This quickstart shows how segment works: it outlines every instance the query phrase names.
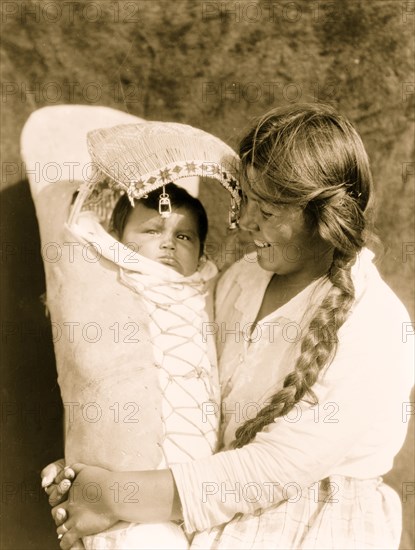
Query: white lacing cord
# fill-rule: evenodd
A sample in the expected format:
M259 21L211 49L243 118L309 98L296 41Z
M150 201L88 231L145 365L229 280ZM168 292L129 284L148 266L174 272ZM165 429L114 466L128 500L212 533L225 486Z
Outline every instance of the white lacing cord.
M157 365L163 372L163 377L165 382L160 389L171 410L166 418L163 414L164 437L174 446L191 459L195 458L192 452L194 445L184 448L176 439L181 436L190 436L195 438L195 443L202 438L209 447L212 453L215 449L216 419L210 415L203 420L203 404L212 397L212 392L206 346L198 332L186 336L179 330L191 325L195 327L197 318L199 327L203 321L202 312L195 311L186 304L186 300L201 294L194 288L192 294L182 298L173 298L169 295L171 302L167 307L155 300L148 297L149 293L160 298L166 298L165 292L158 292L153 284L144 284L143 296L148 305L150 319L155 326L157 334L150 335L152 344L162 355L162 363ZM195 364L179 354L175 355L175 350L190 343L200 349L199 361ZM192 379L199 379L203 387L204 398L202 402L186 387L186 382ZM187 396L190 400L185 404L178 404L170 397L173 389L176 384ZM157 314L164 308L168 309L170 317L174 316L175 320L166 327L159 324ZM171 368L177 360L189 364L189 370L184 374L173 374ZM166 348L161 349L158 342L159 337L170 336L179 338L178 342ZM194 422L186 411L197 411L201 418L200 424ZM170 425L174 423L174 416L181 420L182 429L178 430L171 429ZM183 430L183 419L191 429L187 432ZM166 450L162 449L167 463L172 462L166 454ZM189 319L184 315L185 308L189 310ZM180 306L180 312L175 311L176 306ZM199 334L200 338L194 338Z

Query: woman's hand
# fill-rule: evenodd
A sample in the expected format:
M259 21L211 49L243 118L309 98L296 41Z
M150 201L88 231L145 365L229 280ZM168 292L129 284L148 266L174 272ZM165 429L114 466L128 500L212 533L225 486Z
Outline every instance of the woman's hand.
M41 484L43 488L50 486L54 481L57 475L63 470L65 466L65 462L63 458L47 465L41 472Z
M76 477L69 492L67 500L52 509L52 515L58 527L57 532L61 539L59 544L63 550L69 550L77 540L84 536L94 534L105 530L118 521L114 511L114 492L109 488L113 485L111 472L102 468L87 466L83 464L76 464L71 467Z
M49 502L52 507L67 499L67 493L71 486L71 481L75 478L75 473L71 468L65 467L64 459L60 459L46 466L41 473L41 484L49 498Z
M71 467L76 477L69 492L67 500L52 509L52 515L58 527L57 531L63 550L69 550L75 541L87 535L95 534L108 528L118 521L125 521L133 523L148 523L169 521L182 518L180 499L170 470L156 470L116 472L97 467L92 467L81 464L76 464Z

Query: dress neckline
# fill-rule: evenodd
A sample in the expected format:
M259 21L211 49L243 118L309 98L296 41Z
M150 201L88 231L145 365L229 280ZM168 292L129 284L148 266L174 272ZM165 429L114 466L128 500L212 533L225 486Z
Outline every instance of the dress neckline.
M301 308L296 308L296 303L300 301L308 294L312 295L322 284L325 287L326 276L322 276L312 281L284 304L280 306L255 323L257 317L267 288L274 274L273 272L262 269L256 262L252 262L252 258L257 254L253 252L250 256L250 265L248 269L242 269L238 276L238 283L243 290L238 297L235 303L235 308L239 310L241 314L241 324L244 326L249 323L257 325L262 325L274 318L282 317L286 317L293 321L299 322L303 316L303 311L299 314ZM254 291L246 292L247 288Z

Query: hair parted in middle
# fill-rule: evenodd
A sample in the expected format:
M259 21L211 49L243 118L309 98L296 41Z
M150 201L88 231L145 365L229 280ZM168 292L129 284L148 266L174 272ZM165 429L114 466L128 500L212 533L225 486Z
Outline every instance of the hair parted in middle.
M272 110L261 118L242 140L240 146L242 190L248 187L264 202L270 204L287 204L300 206L309 225L333 251L333 261L326 276L331 283L330 289L311 320L308 329L302 339L300 353L293 371L285 377L282 390L276 392L255 417L245 422L236 432L234 446L239 448L251 441L255 435L278 417L286 415L294 406L306 396L316 404L317 400L312 388L322 370L330 364L336 352L338 339L337 332L346 320L355 296L355 291L351 276L351 268L358 253L366 243L369 205L371 207L373 183L367 155L361 139L353 126L330 106L322 104L298 104ZM249 172L255 170L255 179L249 178Z

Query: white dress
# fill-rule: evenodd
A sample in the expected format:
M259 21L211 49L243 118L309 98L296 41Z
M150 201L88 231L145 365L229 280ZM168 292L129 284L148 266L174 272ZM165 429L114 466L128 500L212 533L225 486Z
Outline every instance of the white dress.
M186 529L190 532L200 531L194 538L191 548L252 549L398 549L401 531L401 505L398 495L382 481L381 476L392 468L393 460L403 443L408 425L403 416L403 404L408 403L414 376L414 339L412 325L404 307L382 279L372 261L373 253L363 249L352 269L352 277L356 291L356 300L347 321L340 329L337 353L330 367L321 375L313 388L319 400L318 406L303 400L285 417L277 418L249 444L239 449L232 449L231 445L236 429L255 414L273 393L280 388L285 377L292 369L299 352L299 341L330 283L322 279L314 282L287 303L260 321L251 335L250 331L272 273L262 270L250 254L227 271L218 284L216 302L217 340L222 399L223 451L210 458L172 467L183 508Z

